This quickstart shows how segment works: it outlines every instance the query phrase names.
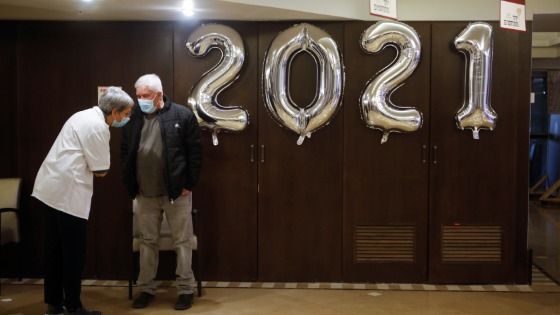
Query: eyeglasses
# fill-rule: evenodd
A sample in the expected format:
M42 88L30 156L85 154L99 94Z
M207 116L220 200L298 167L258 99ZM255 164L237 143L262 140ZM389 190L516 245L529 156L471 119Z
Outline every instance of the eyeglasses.
M131 114L131 110L127 110L129 111L124 112L126 111L119 112L119 113L121 116L126 118L130 118Z

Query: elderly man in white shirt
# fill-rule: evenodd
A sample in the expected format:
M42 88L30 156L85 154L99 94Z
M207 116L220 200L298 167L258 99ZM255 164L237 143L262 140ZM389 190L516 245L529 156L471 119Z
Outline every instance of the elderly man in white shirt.
M98 311L92 311L85 308L80 300L81 290L81 278L85 260L86 234L93 190L93 177L104 177L110 168L109 126L122 127L129 119L134 101L127 93L117 87L110 87L100 96L99 105L76 113L67 120L42 164L36 178L32 195L43 203L45 219L45 266L44 297L48 308L46 314L103 314Z

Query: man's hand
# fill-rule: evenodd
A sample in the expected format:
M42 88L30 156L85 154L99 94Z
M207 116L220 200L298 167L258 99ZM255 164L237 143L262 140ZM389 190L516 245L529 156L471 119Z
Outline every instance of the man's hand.
M101 171L93 171L94 176L97 177L103 177L107 175L108 171L109 170L105 170Z

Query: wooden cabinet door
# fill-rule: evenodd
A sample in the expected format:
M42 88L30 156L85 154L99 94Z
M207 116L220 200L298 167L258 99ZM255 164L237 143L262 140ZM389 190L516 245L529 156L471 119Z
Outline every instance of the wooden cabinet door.
M342 134L343 114L340 110L327 126L315 132L299 146L295 143L300 136L280 126L269 115L260 96L259 101L259 148L258 243L259 281L341 281L342 177ZM317 69L313 59L306 53L300 53L293 60L289 81L291 97L300 107L304 108L313 101L316 93ZM280 32L294 25L287 23L262 23L259 35L259 60L264 61L265 53L274 37ZM343 25L336 23L313 23L330 34L340 46L343 42ZM259 76L263 73L261 61L259 69Z
M204 159L199 183L193 193L194 208L200 209L199 220L200 224L199 241L200 268L203 280L238 281L255 281L257 277L257 168L256 153L258 121L257 116L258 79L257 74L257 28L251 23L222 23L231 27L239 33L245 44L245 61L237 80L222 92L217 99L223 107L240 106L249 112L249 126L244 130L237 133L222 132L218 134L219 145L213 146L211 134L208 130L202 130ZM189 35L201 24L186 24L182 23L175 26L175 62L174 87L176 100L182 104L187 104L187 98L193 86L209 71L221 61L222 53L217 49L213 49L203 58L194 57L188 54L185 45Z
M432 28L431 125L431 142L432 160L438 163L431 163L430 196L430 216L429 281L435 283L506 283L515 281L518 266L526 266L526 252L520 251L518 245L527 243L518 236L524 234L522 221L526 222L527 203L518 201L520 192L526 197L528 155L523 156L527 151L529 135L526 121L528 116L530 70L525 64L530 64L530 35L500 29L498 23L492 23L494 34L494 45L491 90L491 105L498 116L496 128L492 131L484 130L480 132L480 140L475 140L470 130L458 130L454 117L461 107L465 96L465 57L453 46L453 41L468 24L460 22L449 23L434 23Z
M136 99L135 82L142 74L155 73L162 79L163 92L173 101L173 24L166 22L147 23L139 22L107 22L95 24L94 41L95 45L94 54L93 84L87 86L92 91L91 105L97 102L96 86L120 86L134 99ZM98 279L125 279L130 276L132 239L132 202L122 181L120 150L122 135L122 128L111 128L111 169L107 176L96 181L92 204L93 212L96 219L96 270ZM162 266L159 278L174 278L174 260L162 257L160 265Z
M41 275L43 268L43 212L41 204L37 199L30 197L38 170L67 119L76 112L87 109L96 104L91 101L95 91L92 87L93 33L93 24L88 22L17 22L17 92L18 152L19 174L22 178L22 209L29 209L28 215L23 210L21 219L23 240L23 270L29 270L33 276ZM98 245L96 238L97 206L92 201L92 209L88 225L86 252L86 262L82 276L89 278L96 276L96 261L95 250ZM96 180L94 196L96 198L98 184ZM27 253L33 253L32 258L26 259Z
M430 114L429 110L430 46L430 23L407 23L420 35L422 50L420 61L416 69L404 84L393 93L390 100L398 107L415 107L423 116L423 125L419 130L408 133L390 133L387 143L381 144L382 131L368 128L360 116L360 98L368 82L395 59L397 51L389 46L376 55L365 54L359 46L361 34L374 23L346 23L345 39L346 73L353 83L346 86L344 108L344 168L343 189L344 193L343 248L343 281L360 282L423 282L427 276L428 180L429 163L427 147L429 139Z

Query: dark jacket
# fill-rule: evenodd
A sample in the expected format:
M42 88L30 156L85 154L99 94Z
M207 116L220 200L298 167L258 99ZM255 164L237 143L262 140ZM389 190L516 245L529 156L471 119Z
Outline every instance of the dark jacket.
M173 200L178 198L184 188L191 191L197 182L202 160L202 151L200 131L196 116L186 107L172 102L164 95L164 107L159 109L157 113L161 129L163 151L162 155L166 169L164 176L169 197ZM145 114L140 110L138 106L134 106L129 122L123 128L120 157L121 161L123 181L127 188L130 197L135 198L139 192L136 168L136 161Z

